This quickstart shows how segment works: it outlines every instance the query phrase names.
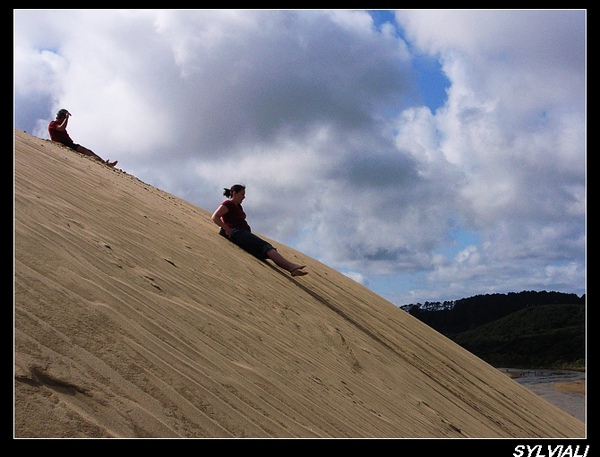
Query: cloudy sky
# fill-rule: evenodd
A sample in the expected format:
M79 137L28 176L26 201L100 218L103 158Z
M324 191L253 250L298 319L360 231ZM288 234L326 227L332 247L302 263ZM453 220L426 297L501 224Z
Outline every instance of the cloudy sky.
M72 138L141 180L212 212L223 201L222 189L238 182L247 185L246 213L254 231L302 251L369 287L397 305L450 300L481 294L542 290L584 294L586 287L586 10L409 10L391 11L339 10L14 10L14 127L48 139L47 125L60 107L73 113L68 130Z

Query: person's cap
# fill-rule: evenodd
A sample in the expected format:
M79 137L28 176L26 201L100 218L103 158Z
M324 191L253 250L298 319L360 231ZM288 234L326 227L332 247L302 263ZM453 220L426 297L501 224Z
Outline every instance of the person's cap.
M68 110L64 109L60 109L57 113L57 116L61 117L63 116L67 116L65 115L69 114Z

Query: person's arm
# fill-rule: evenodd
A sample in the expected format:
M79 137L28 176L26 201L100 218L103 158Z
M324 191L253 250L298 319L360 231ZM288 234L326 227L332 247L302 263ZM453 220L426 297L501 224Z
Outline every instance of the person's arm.
M231 230L227 227L226 226L222 219L223 216L229 211L227 207L223 205L220 205L217 209L212 215L211 218L213 222L224 230L228 238L229 237L231 236Z
M61 131L65 131L67 127L69 116L70 118L70 114L67 114L64 119L62 123L56 126L56 130Z

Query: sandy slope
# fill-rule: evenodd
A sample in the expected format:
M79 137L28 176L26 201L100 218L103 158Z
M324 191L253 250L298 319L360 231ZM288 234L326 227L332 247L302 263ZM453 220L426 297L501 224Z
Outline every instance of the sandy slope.
M311 258L275 242L282 254L306 265L310 275L295 279L268 263L260 262L218 236L209 212L151 186L122 171L109 168L45 140L15 130L14 437L585 437L585 424L547 402L366 288Z

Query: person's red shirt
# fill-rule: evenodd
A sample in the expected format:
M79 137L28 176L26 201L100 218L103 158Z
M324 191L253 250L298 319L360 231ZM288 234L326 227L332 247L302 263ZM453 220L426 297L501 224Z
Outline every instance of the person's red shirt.
M222 218L227 227L232 229L236 228L251 231L250 225L246 222L246 215L241 206L236 204L232 200L227 200L222 203L223 206L227 207L228 211Z
M66 130L58 130L58 126L61 124L55 120L50 122L48 126L48 130L51 140L56 142L65 143L73 143L73 142Z

